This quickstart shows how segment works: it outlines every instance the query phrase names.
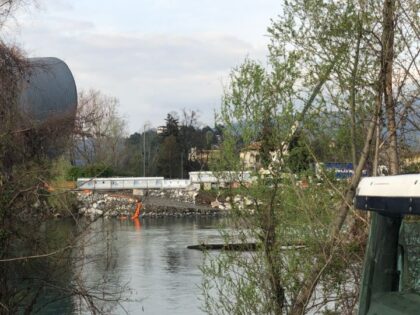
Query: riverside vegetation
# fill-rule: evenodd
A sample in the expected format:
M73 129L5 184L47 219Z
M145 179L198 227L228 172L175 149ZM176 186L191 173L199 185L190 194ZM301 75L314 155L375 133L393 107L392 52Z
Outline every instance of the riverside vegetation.
M112 272L112 256L105 252L87 258L83 253L85 248L92 245L91 241L85 237L90 230L92 223L80 218L77 211L75 196L63 189L51 190L51 185L58 186L63 182L67 163L65 153L69 145L68 134L72 129L73 124L71 119L56 121L51 119L41 123L28 120L21 110L19 102L20 88L23 77L30 69L25 58L17 48L0 43L0 90L0 223L0 314L23 314L42 313L47 306L63 302L75 311L89 311L93 313L107 313L116 306L129 292L124 284L114 283L109 290L109 279L106 272ZM86 284L82 271L88 264L93 263L99 259L103 259L109 262L109 267L99 280ZM58 214L71 218L72 222L66 229L51 232L47 227L48 221ZM13 3L4 2L0 7L0 12Z
M391 174L397 174L405 169L401 161L407 152L419 150L413 143L418 135L419 77L418 59L419 53L419 3L414 1L338 1L298 0L282 2L282 11L269 27L268 65L264 66L258 62L248 59L232 71L229 83L226 87L218 120L224 127L224 138L221 157L214 165L214 170L243 170L245 165L239 157L241 150L259 142L259 147L254 186L242 185L242 194L253 201L254 215L238 210L234 203L234 215L228 223L235 227L232 233L224 233L226 243L245 243L255 239L258 250L248 254L228 252L216 256L208 255L207 263L203 266L204 278L202 285L205 298L204 310L212 314L298 314L313 313L336 314L353 314L357 309L359 283L370 218L352 207L352 200L363 170L375 175L380 164L387 165ZM314 162L337 161L352 161L355 173L349 181L338 181L324 173L320 184L314 180L315 175L309 166ZM304 249L286 250L293 244L304 244ZM297 184L297 178L309 182L307 189Z

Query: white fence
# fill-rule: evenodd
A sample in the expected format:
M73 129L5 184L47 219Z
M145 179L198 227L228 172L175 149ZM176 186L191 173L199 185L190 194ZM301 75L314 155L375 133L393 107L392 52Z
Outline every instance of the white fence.
M165 179L162 177L135 177L97 178L77 178L77 189L84 190L112 190L135 189L184 189L192 184L211 183L227 183L244 181L249 182L251 181L251 174L248 172L222 172L215 174L212 172L189 172L190 179Z
M81 178L77 179L77 189L102 190L110 190L133 189L160 189L163 187L164 177L130 177L128 178Z
M218 173L207 171L209 172L189 172L189 176L192 183L222 183L243 182L241 181L247 182L251 182L251 172L235 172L231 171L217 172Z
M191 185L191 181L188 179L176 179L174 180L164 180L162 184L162 189L170 189L185 188Z

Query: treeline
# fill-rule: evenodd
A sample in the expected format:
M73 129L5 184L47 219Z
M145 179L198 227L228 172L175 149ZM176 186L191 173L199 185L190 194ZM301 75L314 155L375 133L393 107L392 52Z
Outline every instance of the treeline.
M110 176L162 176L166 178L187 178L190 171L207 170L209 166L208 160L191 156L192 152L202 153L217 149L222 139L223 128L219 126L212 128L208 126L201 127L197 112L185 109L180 113L173 112L166 114L165 125L154 128L146 124L141 127L142 131L128 135L126 131L126 124L118 112L118 100L95 90L79 93L79 103L72 148L70 154L71 166L67 172L67 178L72 181L79 177Z
M216 158L222 154L220 149L223 145L224 133L235 134L235 144L232 152L238 160L242 152L253 151L256 144L259 157L252 169L268 168L275 154L279 155L293 173L314 170L314 164L318 162L337 162L357 164L357 158L361 153L366 133L366 122L371 114L370 110L361 106L350 116L348 108L336 99L329 109L310 113L305 119L306 130L300 129L288 143L287 147L282 148L282 143L295 128L293 124L298 118L291 108L276 116L271 113L266 118L259 108L258 117L237 120L232 123L221 118L214 127L202 126L196 111L183 109L180 113L174 112L167 113L164 125L153 127L146 123L139 127L139 131L128 135L126 123L118 111L119 103L118 99L108 96L97 90L79 92L78 108L69 159L71 166L66 169L66 180L75 180L81 177L142 176L162 176L166 178L188 178L188 172L209 170ZM410 156L417 151L417 143L418 131L412 127L419 119L414 116L405 122L404 129L399 136L399 145L402 157ZM374 162L372 154L363 168L370 174L374 173L379 164L389 166L383 155L375 157L379 160ZM259 66L247 60L244 68L236 70L240 72L259 71ZM401 164L402 172L411 172L418 169L417 165L407 165ZM232 166L216 162L218 169L231 170ZM246 161L242 160L239 164L242 169ZM385 124L381 124L381 127L386 134ZM263 107L258 102L252 106ZM281 136L275 135L280 130ZM334 98L330 97L329 101L333 102ZM353 132L348 131L352 125Z
M184 110L182 113L183 117L181 121L176 113L168 113L165 120L165 125L158 129L152 129L146 130L141 133L136 132L124 140L125 149L124 160L124 166L118 172L128 176L162 176L166 178L187 178L190 171L203 170L208 170L208 164L202 161L195 159L191 159L191 150L209 150L217 148L221 134L219 129L213 129L208 126L200 127L196 118L197 114L193 111L188 112Z

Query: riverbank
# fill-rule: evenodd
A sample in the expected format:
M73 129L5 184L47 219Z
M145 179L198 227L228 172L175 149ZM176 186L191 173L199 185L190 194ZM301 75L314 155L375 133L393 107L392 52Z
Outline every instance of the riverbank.
M229 212L225 208L215 207L214 205L196 204L195 199L176 192L165 192L165 194L160 193L152 193L142 197L142 202L143 206L141 210L140 217L160 217L169 216L176 217L200 215L225 215ZM100 193L98 192L76 192L79 205L78 209L80 214L90 217L104 216L105 217L129 217L134 213L136 205L136 199L138 197L131 194Z

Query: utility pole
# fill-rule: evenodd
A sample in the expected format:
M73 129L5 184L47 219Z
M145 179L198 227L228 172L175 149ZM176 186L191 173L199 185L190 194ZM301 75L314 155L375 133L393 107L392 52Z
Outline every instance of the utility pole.
M146 126L149 127L150 123L148 122L146 122L143 127L143 177L146 177Z
M184 153L182 150L181 155L181 179L183 179L183 161Z
M146 137L145 130L145 126L147 125L144 125L143 134L143 176L144 178L146 173L145 170L146 161L145 145L145 135Z

